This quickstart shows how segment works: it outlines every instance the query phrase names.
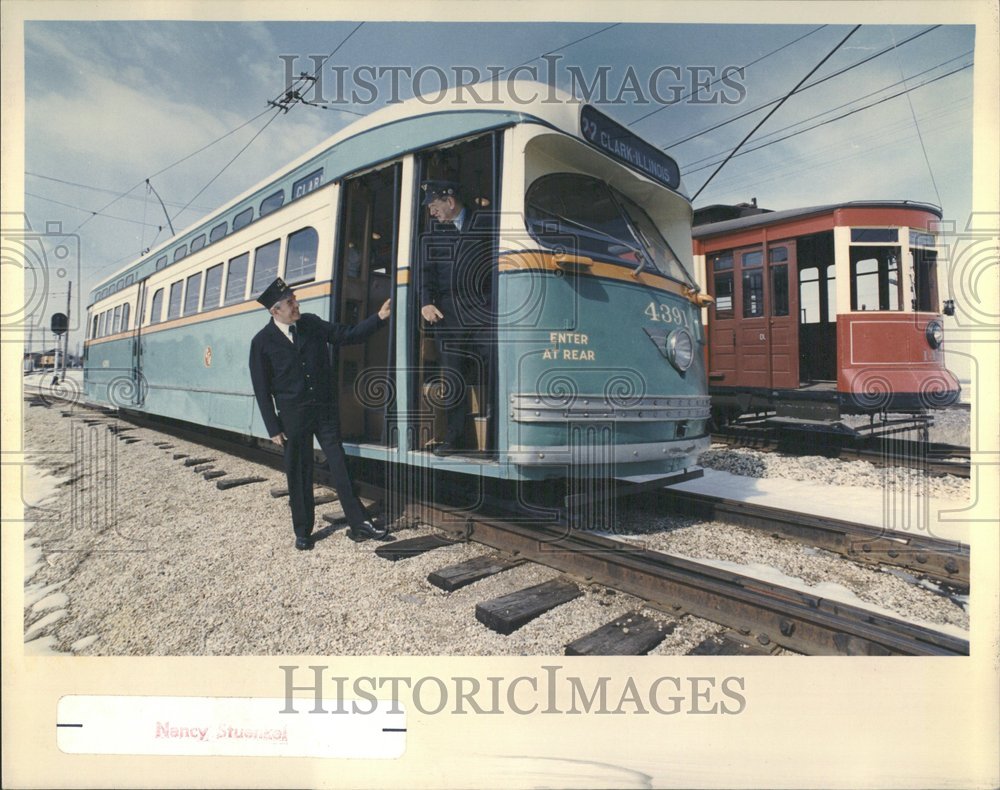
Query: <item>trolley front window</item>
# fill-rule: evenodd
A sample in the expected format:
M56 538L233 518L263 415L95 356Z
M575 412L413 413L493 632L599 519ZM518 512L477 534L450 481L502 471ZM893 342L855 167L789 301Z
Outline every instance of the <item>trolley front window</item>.
M901 309L901 290L898 247L883 247L851 246L850 251L851 275L851 309L855 311L897 311Z
M694 282L665 238L646 212L629 198L598 179L580 174L557 173L541 177L530 186L526 198L526 222L531 235L547 247L558 247L569 253L627 266L632 269L644 268L651 269L692 286Z
M911 274L913 287L912 310L926 312L938 312L937 261L937 252L933 250L911 248Z

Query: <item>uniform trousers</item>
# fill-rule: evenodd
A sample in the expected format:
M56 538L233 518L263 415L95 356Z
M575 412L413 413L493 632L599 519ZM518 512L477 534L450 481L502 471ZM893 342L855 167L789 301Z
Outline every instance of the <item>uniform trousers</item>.
M289 502L292 513L293 527L296 537L309 537L313 531L315 508L313 489L313 436L317 438L327 461L332 480L348 523L352 527L360 526L367 517L362 505L353 490L347 469L345 453L342 446L336 405L327 403L299 406L284 409L279 413L286 440L284 450L284 465L289 491Z
M454 332L438 337L439 362L445 390L446 434L444 438L445 443L455 445L460 443L465 430L465 422L468 411L466 398L467 392L467 381L474 385L484 384L484 351L482 340L482 329L469 329L459 332Z

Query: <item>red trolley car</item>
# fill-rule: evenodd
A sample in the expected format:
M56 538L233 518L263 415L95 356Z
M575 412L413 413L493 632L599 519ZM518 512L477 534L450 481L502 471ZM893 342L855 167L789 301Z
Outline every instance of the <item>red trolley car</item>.
M819 421L836 421L846 414L922 413L954 403L961 392L957 379L944 365L934 226L942 217L938 207L906 201L854 202L780 211L759 209L753 205L706 207L695 212L694 245L696 275L703 290L715 299L702 316L707 329L709 383L715 417L724 423L741 414L774 411L777 416ZM944 312L950 315L954 305L945 301Z

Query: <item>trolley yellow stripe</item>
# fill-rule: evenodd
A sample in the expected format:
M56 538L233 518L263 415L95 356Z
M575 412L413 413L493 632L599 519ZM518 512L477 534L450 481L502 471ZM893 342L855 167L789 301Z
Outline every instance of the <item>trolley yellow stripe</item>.
M585 256L573 255L558 255L553 253L535 252L503 253L499 259L499 272L511 272L535 270L548 271L573 272L582 275L642 285L650 288L675 294L694 301L692 288L664 276L643 271L638 273L622 266L601 262Z
M142 334L146 335L158 332L255 311L263 309L259 302L254 300L215 309L142 327ZM302 300L329 295L331 291L331 285L329 281L293 289L297 299ZM129 330L84 342L86 347L93 346L105 343L128 338L133 336L135 330Z

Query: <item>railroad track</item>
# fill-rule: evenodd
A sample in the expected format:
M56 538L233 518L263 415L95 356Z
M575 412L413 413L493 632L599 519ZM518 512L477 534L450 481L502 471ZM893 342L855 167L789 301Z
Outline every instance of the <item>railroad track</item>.
M776 645L809 655L968 655L968 642L930 629L705 564L633 546L599 535L569 529L564 525L527 524L428 504L409 505L405 517L436 525L442 535L414 539L414 549L425 552L433 541L473 540L502 552L503 557L477 559L480 565L526 560L546 565L584 582L601 584L635 596L670 616L689 613L731 628L737 641L744 635L748 647ZM557 580L545 589L531 588L477 606L477 619L502 632L512 630L537 613L541 613L575 596L573 582ZM460 577L467 568L451 568L436 572L443 578ZM386 555L398 554L410 548L404 544L378 549ZM577 641L599 642L603 636L596 632ZM616 627L614 620L599 630L610 631Z
M921 469L934 475L950 475L968 479L970 475L970 448L962 446L899 438L894 436L860 438L834 433L796 431L791 433L777 428L733 426L712 434L712 442L738 447L746 447L760 450L837 457L844 460L862 460L879 466Z
M968 642L947 634L694 561L652 551L555 523L527 522L497 513L473 512L432 503L408 503L400 519L430 524L438 533L381 545L375 553L396 560L457 541L475 541L495 550L459 567L441 568L428 579L444 589L452 589L529 560L558 570L566 577L476 606L479 621L503 633L510 633L529 619L581 594L580 583L600 584L638 597L669 619L691 614L732 629L721 646L706 646L702 652L769 653L779 646L800 653L824 655L968 655ZM797 525L792 514L732 503L680 500L674 491L659 491L636 495L643 506L711 509L711 517L766 529L776 534L803 539L862 562L890 562L955 585L968 584L968 550L918 541L904 544L882 532L874 535L857 525L823 519ZM569 654L646 653L670 628L635 611L566 646ZM130 419L131 423L279 469L279 454L182 426ZM121 441L135 441L121 416L101 409L90 419L105 420ZM219 488L256 482L252 479L227 480L223 471L204 467L205 478L216 477ZM189 466L207 460L184 455L183 462ZM159 442L160 448L170 452L169 442Z

